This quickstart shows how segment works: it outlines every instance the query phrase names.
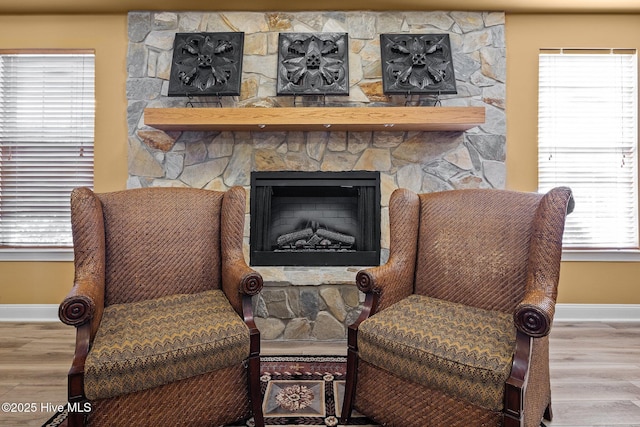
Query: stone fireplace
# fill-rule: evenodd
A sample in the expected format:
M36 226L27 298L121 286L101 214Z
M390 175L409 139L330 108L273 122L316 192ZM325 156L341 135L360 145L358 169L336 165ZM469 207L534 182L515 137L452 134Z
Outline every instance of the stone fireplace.
M251 195L250 266L372 266L380 263L380 188L379 173L368 171L316 172L285 171L281 172L251 172Z
M127 61L128 79L127 85L129 141L129 172L128 187L181 186L223 190L235 185L244 186L249 196L244 232L246 260L251 260L250 242L255 221L253 217L252 172L306 172L310 173L367 171L379 174L379 263L388 259L388 199L393 190L401 186L417 192L430 192L456 188L503 188L505 183L505 64L504 13L447 11L427 12L392 11L388 12L353 11L347 12L129 12L128 21L129 48ZM185 108L190 99L167 96L175 33L238 31L245 32L241 95L232 97L193 99L195 105L214 106L219 102L226 108L265 108L294 107L294 97L276 95L278 35L282 32L322 32L347 33L349 38L349 96L326 96L326 106L365 108L388 106L422 105L427 116L435 103L433 98L385 95L382 90L382 64L380 54L380 33L448 33L450 38L458 94L440 96L439 103L446 107L483 107L487 113L485 123L466 131L406 131L361 129L356 131L259 130L253 131L161 130L144 125L144 108ZM346 339L346 328L359 315L362 296L354 286L355 275L363 264L305 266L307 265L257 265L265 280L265 289L255 301L256 322L265 340L292 340L329 341ZM332 228L333 232L344 236L358 233ZM308 101L298 99L295 108L306 108ZM308 228L315 232L310 218ZM296 197L294 192L284 197Z

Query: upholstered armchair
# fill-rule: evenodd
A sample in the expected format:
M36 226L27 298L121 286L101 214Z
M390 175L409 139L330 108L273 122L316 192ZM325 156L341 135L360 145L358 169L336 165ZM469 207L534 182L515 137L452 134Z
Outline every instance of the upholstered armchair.
M86 188L75 189L71 196L72 225L75 260L75 277L72 289L60 306L59 316L62 321L77 328L76 350L68 377L68 397L72 410L69 415L69 425L112 426L218 426L254 416L256 426L263 426L259 380L260 335L253 320L250 298L262 289L262 277L245 264L242 247L245 212L245 190L239 186L225 192L180 188L145 188L98 194Z
M542 194L487 189L457 190L417 195L405 189L395 190L390 201L390 256L384 265L360 271L356 276L357 286L366 296L364 310L348 331L348 365L342 421L347 422L354 408L382 425L409 427L475 426L538 427L543 418L552 418L549 370L549 334L554 316L565 218L573 203L570 189L561 187Z

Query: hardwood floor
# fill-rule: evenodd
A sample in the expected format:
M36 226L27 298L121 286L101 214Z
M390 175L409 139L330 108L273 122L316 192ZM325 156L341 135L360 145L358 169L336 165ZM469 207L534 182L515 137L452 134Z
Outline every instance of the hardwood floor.
M55 410L48 411L47 404L58 405L66 403L66 373L69 369L74 350L75 328L57 322L43 323L0 323L0 402L3 406L0 415L0 425L13 427L30 426L40 426L49 418L55 414ZM27 412L5 412L5 403L26 404L35 404L35 411Z
M552 392L552 406L555 420L547 427L568 426L613 426L640 427L640 323L559 323L555 324L550 337L550 361Z
M572 426L577 427L606 426L640 427L640 323L609 323L601 322L579 323L558 323L554 325L551 337L551 373L554 420L548 427ZM64 404L66 395L66 374L71 362L75 335L74 328L57 323L0 323L0 403L35 404L34 412L20 413L0 412L0 425L16 427L25 426L39 426L54 413L55 406ZM345 344L313 345L306 343L268 344L264 343L262 354L345 354Z

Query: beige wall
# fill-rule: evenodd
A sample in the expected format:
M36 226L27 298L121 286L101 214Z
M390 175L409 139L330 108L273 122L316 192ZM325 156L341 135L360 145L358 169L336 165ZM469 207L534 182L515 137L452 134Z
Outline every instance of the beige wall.
M507 188L532 191L537 188L537 73L539 49L559 47L592 48L631 48L640 49L640 15L508 15L506 19L507 67ZM564 303L607 303L640 304L640 263L564 262L562 266L558 301ZM594 75L594 80L603 77Z
M507 39L507 142L507 186L512 189L536 190L537 64L538 49L550 47L609 47L640 48L640 15L507 15L506 35ZM127 173L127 141L125 84L127 38L126 15L116 16L0 16L0 48L92 48L96 49L97 99L95 186L97 191L110 191L125 188ZM640 293L637 289L640 275L640 263L600 263L564 262L562 268L559 303L611 303L640 304ZM55 304L62 299L71 285L73 277L73 265L69 262L36 263L26 262L0 262L0 304Z
M95 190L100 191L110 191L125 188L127 176L127 157L126 96L125 92L126 76L127 18L123 16L0 16L0 49L27 48L93 48L96 54L96 101L95 154ZM0 304L50 304L59 303L70 288L73 280L73 266L71 262L52 262L46 263L24 262L0 262Z

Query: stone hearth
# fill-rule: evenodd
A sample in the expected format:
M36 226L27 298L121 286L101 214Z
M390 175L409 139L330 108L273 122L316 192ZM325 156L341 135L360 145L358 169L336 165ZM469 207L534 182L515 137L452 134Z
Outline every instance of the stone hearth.
M379 171L381 183L381 263L388 257L388 199L394 188L403 187L419 192L430 192L456 188L505 187L505 64L504 13L462 12L297 12L293 13L205 12L142 12L129 12L128 82L129 170L128 187L181 186L224 190L235 185L245 186L249 195L251 171ZM322 32L347 33L349 38L349 96L326 97L326 105L364 108L411 104L432 105L435 100L425 97L386 96L382 91L382 67L380 49L380 33L446 33L450 36L458 94L440 96L442 106L480 106L486 109L486 124L464 132L167 132L143 126L143 108L164 107L185 107L189 99L167 96L174 37L176 33L241 31L245 33L241 95L219 99L224 107L251 108L293 107L294 97L276 95L278 34L282 32ZM358 267L274 267L256 267L265 277L265 290L255 301L258 325L265 340L307 340L322 341L345 340L347 327L359 314L362 297L353 284ZM246 257L249 261L250 210L248 201L244 236ZM216 106L217 98L193 99L195 106ZM304 108L309 101L297 99L297 107Z

